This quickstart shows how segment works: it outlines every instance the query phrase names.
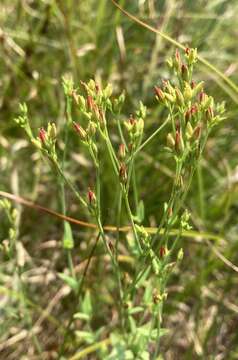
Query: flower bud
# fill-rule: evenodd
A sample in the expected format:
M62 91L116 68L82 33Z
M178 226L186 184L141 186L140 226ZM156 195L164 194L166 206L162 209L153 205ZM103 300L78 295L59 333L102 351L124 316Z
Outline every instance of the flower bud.
M155 91L156 95L157 95L157 99L161 101L162 102L164 102L165 97L164 93L161 89L160 87L156 86L154 87Z
M186 129L186 137L189 139L193 136L194 130L190 122L187 122Z
M188 56L187 54L188 64L190 65L194 64L197 60L197 50L196 48L194 49L190 49Z
M177 130L175 136L175 148L177 152L181 152L179 151L183 152L184 148L183 138L182 137L180 131Z
M92 111L94 107L95 104L93 99L92 96L88 95L87 98L87 106L90 111Z
M176 99L176 97L168 93L164 93L164 95L166 99L167 100L171 103L174 103Z
M92 137L94 136L96 132L97 126L95 123L96 122L90 121L87 128L87 134Z
M202 103L205 101L206 97L207 96L205 92L202 91L199 95L199 102Z
M136 131L135 136L141 136L143 132L144 128L144 120L141 118L140 117L136 123Z
M196 104L192 105L192 107L190 109L190 113L192 117L195 116L198 110L197 105Z
M179 89L177 88L175 89L176 97L176 101L178 105L179 106L183 106L184 104L184 99L183 95Z
M200 138L201 132L201 125L197 125L195 129L194 128L193 136L196 140Z
M105 113L101 110L103 109L99 109L99 120L101 124L101 125L105 125L106 121L105 117Z
M57 132L55 123L51 123L53 124L49 124L48 127L48 134L50 138L50 139L55 140L57 135Z
M181 248L178 253L177 256L177 260L180 261L183 259L184 253L182 248Z
M125 158L126 154L126 147L124 143L123 143L119 145L118 155L121 160L123 160Z
M214 112L212 108L213 107L209 107L206 112L206 120L211 121L212 120L214 116Z
M172 149L174 149L175 145L175 141L171 133L168 133L167 138L167 146Z
M73 122L73 125L75 130L79 135L82 141L83 140L86 138L87 134L85 130L78 124L75 122Z
M163 246L161 246L159 250L159 254L160 258L164 258L164 257L166 254L166 248Z
M158 304L161 300L161 297L156 289L155 291L154 289L153 294L153 302L154 304Z
M94 192L89 188L88 189L88 194L87 192L88 202L90 206L95 206L96 204L96 196Z
M180 69L181 65L181 59L180 54L178 49L176 49L175 53L174 62L174 66L177 71Z
M181 68L181 72L182 78L184 81L188 81L189 79L189 73L187 65L183 64L182 64Z
M186 47L185 52L186 55L189 55L190 53L190 48L188 47Z
M44 128L41 128L39 131L39 137L42 144L45 144L47 140L47 134Z
M126 165L123 163L122 163L119 170L119 176L120 180L122 183L126 183L127 179L127 172Z
M190 84L186 82L185 84L184 93L184 97L185 101L189 102L188 101L193 97L193 91L190 85L188 85Z

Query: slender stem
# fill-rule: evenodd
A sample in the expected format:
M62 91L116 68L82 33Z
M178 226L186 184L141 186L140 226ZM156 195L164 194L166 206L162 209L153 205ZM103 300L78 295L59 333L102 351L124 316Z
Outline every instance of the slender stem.
M140 253L141 255L143 252L140 243L140 242L136 229L133 217L130 206L127 193L124 190L124 199L127 211L127 213L128 213L132 228L137 245Z

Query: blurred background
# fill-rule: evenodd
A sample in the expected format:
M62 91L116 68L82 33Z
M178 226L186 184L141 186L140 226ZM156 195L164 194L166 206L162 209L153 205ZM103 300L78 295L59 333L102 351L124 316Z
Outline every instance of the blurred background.
M56 122L59 133L64 124L65 103L62 85L62 76L72 75L76 86L80 86L80 80L87 81L92 77L102 84L112 83L116 95L126 90L126 103L122 114L127 117L137 109L140 99L148 108L148 116L145 125L145 137L152 133L166 118L154 97L153 87L169 76L165 61L175 50L174 45L139 25L123 14L108 0L1 0L0 7L0 189L24 197L60 212L61 210L56 180L49 167L42 159L13 120L19 114L19 103L24 102L28 104L31 125L35 133L49 122ZM185 239L183 245L185 256L180 268L170 282L168 301L165 308L165 326L172 330L162 343L165 359L238 359L238 276L238 243L237 239L238 229L238 143L237 139L238 121L238 94L206 67L198 64L195 73L195 81L205 80L207 93L213 95L217 102L225 100L227 111L225 121L214 130L208 142L199 173L195 175L186 206L191 211L194 230L213 233L214 239ZM118 0L119 4L136 17L165 33L185 46L197 47L199 54L234 82L238 84L238 0L138 0L128 1ZM63 325L70 308L70 294L65 294L56 273L63 270L66 265L65 257L60 250L63 228L61 221L17 205L20 214L18 228L24 260L24 278L28 293L28 309L36 322L42 314L42 310L54 299L50 317L42 320L38 335L49 359L57 349L61 340L55 318ZM0 268L0 359L36 359L31 351L31 339L22 333L26 325L19 312L20 300L15 293L17 285L12 277L14 262L1 259ZM145 205L145 225L154 225L164 203L167 199L173 176L173 167L161 151L161 143L153 141L139 157L136 165L139 194ZM80 148L77 136L71 131L66 170L83 192L95 182L91 163L84 149ZM108 160L105 155L103 187L104 223L115 223L115 203L114 188L110 185L111 171ZM75 262L79 263L87 254L90 231L73 226L75 241ZM104 266L99 261L96 272L91 268L87 285L95 294L102 288L113 285L95 283L96 276L104 277ZM78 219L90 220L76 204L70 190L67 194L68 213ZM6 217L0 212L0 237L3 241L7 237L8 225ZM105 290L103 301L111 308L113 303ZM96 332L103 321L99 316L92 325ZM112 139L117 143L116 129L112 127ZM97 359L96 354L84 358ZM59 141L59 149L63 149L63 142ZM22 338L13 337L20 332ZM96 297L99 305L102 300Z

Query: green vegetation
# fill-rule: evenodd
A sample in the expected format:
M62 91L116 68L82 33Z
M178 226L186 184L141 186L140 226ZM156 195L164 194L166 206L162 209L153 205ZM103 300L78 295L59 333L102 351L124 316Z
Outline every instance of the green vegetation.
M12 1L2 0L0 15L0 90L0 197L0 238L1 242L0 287L0 359L236 359L238 355L237 314L237 294L238 250L236 217L237 209L237 126L236 117L238 104L236 27L238 4L234 1L149 1L117 2L126 12L121 11L113 1L95 0L76 2L69 0Z

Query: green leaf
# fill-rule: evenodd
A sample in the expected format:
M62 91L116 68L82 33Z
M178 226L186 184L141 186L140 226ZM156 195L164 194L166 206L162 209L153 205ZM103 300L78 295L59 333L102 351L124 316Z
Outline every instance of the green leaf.
M144 308L140 306L139 306L129 309L128 314L131 315L138 313L145 310L144 309Z
M82 308L81 308L83 313L87 314L89 316L93 315L92 314L92 307L91 296L89 291L87 291L85 295L84 299L82 303Z
M144 282L149 274L151 269L149 265L146 270L144 272L142 270L138 276L139 278L140 276L140 280L137 283L135 287L138 289L139 287L143 285ZM142 274L143 273L143 276Z
M70 224L66 221L64 223L64 229L63 244L63 248L66 249L70 249L74 248L74 242L71 228Z
M90 319L89 315L84 313L78 312L74 314L74 319L78 319L82 320L89 321Z
M134 221L136 221L138 223L142 223L144 219L144 204L142 200L139 203L139 204L137 208L137 212L136 216L133 216Z
M129 316L129 321L130 325L131 333L136 333L137 330L136 323L132 316Z
M65 282L69 287L75 291L77 291L78 287L78 283L76 279L70 276L63 273L58 273L59 278Z
M94 337L92 333L85 331L81 331L77 330L76 332L75 330L75 335L82 340L84 340L89 343L90 343L94 342Z
M161 337L167 335L169 332L169 330L164 328L161 328L159 332L159 337ZM153 329L152 334L151 332L151 336L152 340L156 340L157 338L157 329Z

